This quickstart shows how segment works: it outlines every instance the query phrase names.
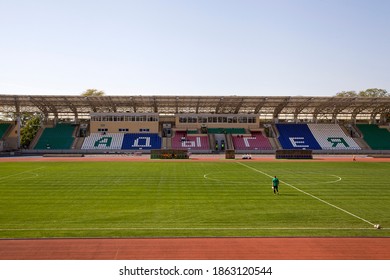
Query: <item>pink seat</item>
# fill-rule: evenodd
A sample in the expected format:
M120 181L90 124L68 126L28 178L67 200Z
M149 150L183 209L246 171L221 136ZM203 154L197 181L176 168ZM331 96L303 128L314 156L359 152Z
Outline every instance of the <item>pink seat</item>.
M260 132L253 132L251 136L232 136L234 148L237 150L272 150L273 148L271 144L268 139Z

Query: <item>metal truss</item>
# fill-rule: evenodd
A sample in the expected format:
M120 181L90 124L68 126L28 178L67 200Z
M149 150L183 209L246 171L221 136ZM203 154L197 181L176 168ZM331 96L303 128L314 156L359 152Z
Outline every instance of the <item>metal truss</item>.
M277 118L281 115L290 115L296 119L301 115L311 115L315 120L323 115L329 115L333 120L345 115L352 120L361 115L367 115L371 119L378 117L388 117L390 112L390 97L377 98L357 97L315 97L293 96L192 96L113 96L88 97L71 95L0 95L0 112L8 115L12 114L16 116L25 113L41 113L47 118L68 118L72 119L89 118L90 112L143 113L156 113L164 115L183 114L239 114L272 115L273 118Z

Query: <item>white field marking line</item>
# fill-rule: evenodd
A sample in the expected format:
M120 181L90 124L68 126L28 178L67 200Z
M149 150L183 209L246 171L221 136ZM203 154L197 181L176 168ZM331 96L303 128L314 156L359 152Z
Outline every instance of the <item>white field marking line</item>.
M2 177L0 177L0 180L6 179L11 177L27 173L31 173L33 171L39 170L44 168L46 167L42 167L38 168L29 170L14 174Z
M342 208L328 202L320 198L302 190L284 181L280 180L280 182L284 183L284 184L289 186L296 190L309 196L319 201L343 212L350 215L367 223L373 226L375 225L375 224L350 212ZM258 170L242 163L240 162L238 162L236 163L244 166L256 172L258 172L270 178L272 178L274 177L260 170Z
M314 183L302 184L306 186L307 185L314 185L327 184L331 184L336 183L342 180L343 179L339 176L331 174L326 174L329 176L334 177L337 179L335 180L322 182L316 183ZM317 174L324 175L322 174L321 174L317 172L318 173L314 173Z
M204 230L202 231L211 230L234 230L238 231L243 230L377 230L374 228L340 228L308 227L299 227L295 228L283 227L253 227L231 228L227 227L215 228L190 227L183 228L177 227L126 227L121 227L117 228L34 228L24 229L20 228L14 229L6 228L0 229L0 231L71 231L75 230L79 231L100 230L154 230L152 231L159 230ZM381 230L389 230L390 228L381 228Z
M222 172L216 172L212 173L208 173L203 175L204 179L220 182L227 183L229 183L222 180L213 178L210 178L209 175L217 173L224 173ZM323 184L331 184L336 183L342 180L342 178L336 175L329 174L329 176L331 176L337 178L336 180L323 182ZM248 183L242 182L231 182L231 184L246 184ZM304 184L305 186L308 185L318 185L322 183L311 183L309 184Z
M338 182L342 180L342 178L336 175L329 174L329 176L332 176L337 178L337 180L325 182L323 183L327 183L332 184Z
M204 176L204 179L216 181L221 182L221 180L207 177L211 174L213 173L207 173L209 174L204 174L203 178Z

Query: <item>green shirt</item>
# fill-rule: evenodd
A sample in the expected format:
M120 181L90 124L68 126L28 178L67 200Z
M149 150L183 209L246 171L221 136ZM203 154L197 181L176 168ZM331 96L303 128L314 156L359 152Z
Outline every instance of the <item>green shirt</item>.
M278 186L279 185L279 181L278 178L273 178L272 181L273 186Z

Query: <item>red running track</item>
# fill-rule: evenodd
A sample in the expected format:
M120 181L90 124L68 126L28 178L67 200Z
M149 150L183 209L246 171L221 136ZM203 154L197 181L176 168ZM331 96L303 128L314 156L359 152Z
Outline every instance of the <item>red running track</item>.
M260 259L269 260L390 260L390 238L165 238L161 239L155 238L132 238L130 239L24 239L20 240L8 239L0 240L0 259L5 260L256 260Z

